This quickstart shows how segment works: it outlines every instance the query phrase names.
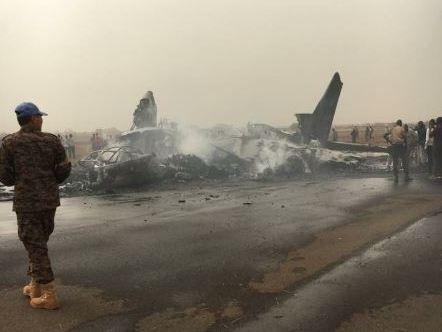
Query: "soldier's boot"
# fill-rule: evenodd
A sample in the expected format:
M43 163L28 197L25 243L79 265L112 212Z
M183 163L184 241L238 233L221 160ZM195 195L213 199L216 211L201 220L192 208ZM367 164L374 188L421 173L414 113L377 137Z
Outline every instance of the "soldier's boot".
M50 283L41 285L41 296L37 298L33 298L30 303L31 307L39 309L43 309L54 310L59 308L60 307L54 284L53 282Z
M41 289L40 284L39 284L32 278L29 284L23 287L23 295L30 297L31 299L33 298L37 298L41 296Z

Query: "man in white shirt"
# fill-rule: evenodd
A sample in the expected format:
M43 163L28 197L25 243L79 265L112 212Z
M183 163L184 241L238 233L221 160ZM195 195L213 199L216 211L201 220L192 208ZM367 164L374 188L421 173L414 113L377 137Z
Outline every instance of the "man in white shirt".
M406 132L402 125L402 121L397 119L396 124L392 129L390 133L389 140L391 144L391 153L393 160L393 166L394 182L398 184L399 164L399 160L401 161L405 176L405 182L410 180L408 167L408 163L406 141Z
M433 173L433 142L434 138L430 135L434 130L436 125L436 121L434 119L430 119L428 127L426 133L426 137L425 148L427 153L428 171L431 176Z

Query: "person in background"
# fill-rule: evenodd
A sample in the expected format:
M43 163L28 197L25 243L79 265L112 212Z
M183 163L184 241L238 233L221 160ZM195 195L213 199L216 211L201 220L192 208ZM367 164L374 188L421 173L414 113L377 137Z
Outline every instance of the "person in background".
M69 150L69 139L68 135L65 135L62 142L64 148L67 154L68 154Z
M91 138L90 140L91 146L92 151L96 151L97 150L96 141L96 134L94 133Z
M338 134L335 128L332 128L332 141L334 142L338 141Z
M406 124L405 123L404 128L406 135L406 157L408 161L409 165L410 165L413 160L417 166L418 164L417 150L418 140L418 135L414 130L410 129L408 125Z
M65 147L65 138L60 134L57 135L57 136L59 139L63 147Z
M423 121L419 121L416 127L415 128L415 132L416 130L418 136L418 140L416 149L417 165L422 167L425 163L425 153L426 133L426 127Z
M390 144L390 134L391 130L389 126L388 125L385 127L385 131L383 137L387 144L387 145ZM389 153L387 159L387 170L390 171L391 171L392 165L392 158L391 153Z
M75 159L75 144L72 133L71 135L70 133L69 136L67 140L68 150L68 155L69 159Z
M430 137L434 138L433 139L433 146L432 150L433 156L433 176L437 178L438 178L442 177L442 117L438 117L436 121L436 126L434 130L430 133Z
M97 150L100 150L104 148L104 141L102 137L97 133L95 136L96 142L96 146Z
M359 131L357 127L355 126L350 134L352 138L352 143L356 143L358 141L359 135Z
M368 145L369 144L370 136L370 125L367 125L365 131L365 141Z
M371 124L370 126L369 124L369 130L368 145L371 146L373 145L374 137L374 129Z
M401 161L405 176L405 181L411 180L409 176L408 162L407 158L406 137L406 133L402 125L402 120L397 120L395 126L391 130L389 137L389 141L391 145L390 152L392 156L393 162L393 168L394 182L398 184L399 166L399 161Z
M427 161L428 171L431 176L433 173L433 142L434 140L433 133L435 129L436 125L436 121L434 119L430 119L428 127L426 131L426 137L425 148L427 155Z

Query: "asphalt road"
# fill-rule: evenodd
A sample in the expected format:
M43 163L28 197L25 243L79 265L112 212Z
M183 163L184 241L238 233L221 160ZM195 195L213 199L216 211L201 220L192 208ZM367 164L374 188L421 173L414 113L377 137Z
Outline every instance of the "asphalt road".
M378 243L361 254L354 257L313 281L296 290L279 305L275 305L272 309L262 314L255 320L244 324L237 330L242 332L249 331L336 331L340 332L361 331L406 331L433 332L442 330L442 215L425 218L412 225L402 232Z
M400 279L400 273L386 275L381 267L378 272L362 273L349 262L378 242L402 231L423 217L433 214L442 208L442 188L424 181L395 185L385 177L360 179L335 179L269 183L247 182L193 186L164 191L153 191L107 196L66 198L57 212L57 226L49 245L63 308L54 312L32 310L20 293L20 287L26 283L26 255L16 236L15 218L10 209L10 203L0 203L0 331L134 331L225 331L237 329L293 331L308 326L307 330L329 331L339 327L343 329L354 324L362 324L364 312L375 304L380 308L392 299L380 292L364 291L375 277L385 289L402 284L408 290L413 281ZM340 268L340 281L350 276L351 293L343 306L328 306L329 296L318 289L313 303L304 295L304 314L294 320L290 310L298 305L293 294L313 286ZM433 259L419 265L423 279L430 278L427 284L416 278L415 292L390 293L399 300L418 295L419 285L430 285L440 267L431 268L441 246L431 247L430 242L414 240L414 246ZM326 317L313 326L306 324L322 308L319 304L327 306ZM397 256L393 256L379 266L403 266ZM407 257L411 252L397 249ZM435 225L431 232L442 232ZM405 239L401 246L409 246ZM363 316L353 317L358 311ZM274 309L283 311L274 315Z

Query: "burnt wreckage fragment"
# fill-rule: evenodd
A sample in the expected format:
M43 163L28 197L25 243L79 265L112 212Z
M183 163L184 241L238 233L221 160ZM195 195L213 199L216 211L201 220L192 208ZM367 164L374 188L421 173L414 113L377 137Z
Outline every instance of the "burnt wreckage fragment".
M174 134L169 130L157 127L157 108L152 91L147 91L139 102L133 114L133 121L130 130L122 134L115 145L97 151L93 151L79 162L80 166L87 170L89 180L93 186L102 187L106 187L144 183L155 178L156 174L153 173L157 165L156 157L165 157L170 153L174 152Z
M141 99L138 105L133 114L133 123L130 129L131 130L149 127L157 127L157 106L152 91L148 91Z
M317 105L313 113L301 113L295 114L297 118L300 128L304 143L308 143L312 139L317 140L324 145L328 140L337 105L343 84L340 78L339 73L335 73L332 78L323 96Z

